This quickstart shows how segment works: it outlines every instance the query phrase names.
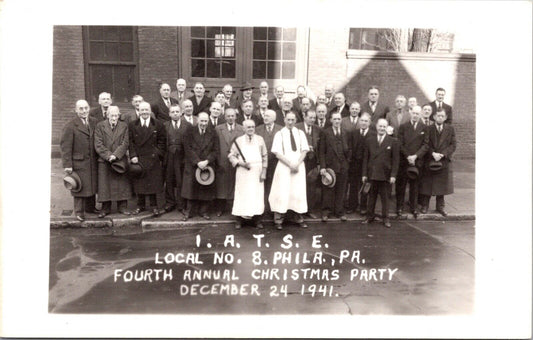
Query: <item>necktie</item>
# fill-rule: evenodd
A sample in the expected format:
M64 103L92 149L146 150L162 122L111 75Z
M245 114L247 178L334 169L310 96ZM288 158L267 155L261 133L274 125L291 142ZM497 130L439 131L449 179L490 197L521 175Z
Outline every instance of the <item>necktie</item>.
M425 124L428 125L429 125L429 119L427 118L425 118Z
M384 136L379 136L378 139L379 145L381 145L383 141Z
M87 120L86 119L82 119L82 121L85 127L86 125L87 127Z
M439 102L439 104L438 109L441 110L442 108L442 102Z
M442 131L442 125L437 125L438 131L440 134Z
M297 150L295 141L294 136L292 130L293 129L288 130L290 131L290 135L291 147L292 151L296 151Z
M177 129L177 125L176 121L173 121L173 125L174 129Z
M114 130L116 126L115 124L112 124L111 127L113 131L114 131Z
M307 134L310 135L311 134L311 130L310 126L306 126Z
M273 127L269 126L267 128L268 133L270 134L272 132L272 128Z
M169 107L170 107L170 101L167 97L167 99L165 99L166 106Z
M322 128L324 126L324 122L323 119L320 119L319 124L320 127Z

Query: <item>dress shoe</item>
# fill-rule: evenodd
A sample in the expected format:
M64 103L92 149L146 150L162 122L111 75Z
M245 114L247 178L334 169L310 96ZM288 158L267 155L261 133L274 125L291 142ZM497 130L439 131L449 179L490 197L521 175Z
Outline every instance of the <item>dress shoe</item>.
M417 219L419 214L420 213L416 210L412 211L412 213L415 219Z
M445 217L449 214L445 211L444 210L444 209L440 208L441 209L437 209L437 213L438 212L443 216Z
M242 225L243 224L239 221L238 220L235 224L235 229L241 229Z
M175 209L175 206L171 205L167 205L169 206L165 206L164 211L168 213L169 212L170 212Z
M362 222L364 224L372 224L370 223L374 222L375 218L373 217L369 217Z
M206 213L205 213L201 215L203 216L202 217L206 220L210 220L210 216Z
M282 230L283 229L282 224L278 223L276 223L275 226L277 230Z
M299 223L299 226L302 228L308 228L308 225L306 223L302 222L303 223Z
M160 210L156 208L154 208L152 212L153 213L153 217L158 217L162 214L161 210Z
M361 208L360 213L362 216L366 216L367 214L367 210L366 209L362 209Z
M262 223L260 222L256 224L256 228L259 229L264 229L264 227Z
M127 216L131 215L132 214L128 211L124 210L119 210L119 213Z
M328 215L322 215L321 221L322 219L323 222L327 222L329 218L328 219Z
M190 217L188 213L184 213L182 219L182 221L187 221L189 218Z
M222 215L222 210L221 212L220 210L216 212L216 216L219 217L223 216Z
M343 222L347 221L347 217L344 215L343 215L339 217L342 222Z
M400 218L403 216L403 211L400 209L398 209L396 213L397 217Z
M98 218L104 218L108 213L103 211L98 214Z
M304 220L302 216L300 215L299 215L295 217L295 221L294 222L298 224L300 224L304 222Z
M86 210L86 213L97 214L101 213L102 211L98 209L95 208L93 209Z
M307 212L307 215L309 218L316 219L319 217L313 213L309 212L308 214Z
M145 211L145 209L143 208L137 208L133 211L132 212L133 215L137 215L140 214L140 213Z
M388 218L384 218L386 219L383 219L383 223L385 227L390 228L391 228L391 224Z
M428 207L426 206L422 206L420 211L422 214L426 214L428 210Z
M85 216L83 215L76 215L76 219L81 222L83 222L85 220Z

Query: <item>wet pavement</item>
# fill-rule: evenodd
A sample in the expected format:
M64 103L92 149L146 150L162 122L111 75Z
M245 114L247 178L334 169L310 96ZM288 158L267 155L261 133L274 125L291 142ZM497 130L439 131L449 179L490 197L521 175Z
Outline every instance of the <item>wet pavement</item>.
M50 256L49 311L53 313L122 313L227 314L341 314L364 315L371 314L428 315L469 314L473 312L475 279L475 221L393 221L391 230L379 223L365 225L358 222L311 224L306 230L291 225L278 232L269 224L263 231L248 227L236 231L231 225L190 225L166 230L137 227L123 228L51 229ZM224 258L225 263L213 264L215 254ZM227 235L234 235L234 243L224 245ZM264 234L259 247L254 235ZM198 280L195 274L212 276Z

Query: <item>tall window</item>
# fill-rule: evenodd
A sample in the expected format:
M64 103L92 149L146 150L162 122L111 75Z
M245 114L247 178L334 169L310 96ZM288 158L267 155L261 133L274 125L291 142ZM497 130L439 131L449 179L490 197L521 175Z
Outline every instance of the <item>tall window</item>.
M295 28L265 27L253 27L253 79L295 79L296 42L297 33Z
M88 84L90 93L89 96L92 103L97 102L99 93L104 92L108 92L112 94L115 103L126 103L130 101L135 91L135 69L137 65L136 58L136 30L131 26L88 26L85 30L86 58Z
M236 78L235 44L236 38L236 27L216 27L208 26L206 27L191 27L191 77L197 77L220 78Z

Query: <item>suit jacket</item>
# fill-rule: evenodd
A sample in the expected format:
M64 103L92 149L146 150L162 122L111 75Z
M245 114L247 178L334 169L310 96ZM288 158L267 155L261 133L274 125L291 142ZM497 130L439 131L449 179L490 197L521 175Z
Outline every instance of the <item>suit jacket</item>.
M235 138L244 134L244 128L238 124L234 124L234 129L231 133L228 129L228 125L225 123L217 126L215 129L217 137L218 137L219 151L217 155L216 182L216 197L219 199L233 199L235 182L235 170L228 158L232 144Z
M175 163L180 165L183 164L184 154L184 139L188 128L192 126L183 117L179 119L180 124L179 128L175 129L171 120L164 123L167 135L167 152L165 160L165 165L175 165L173 164L168 164L169 159L172 161L177 160Z
M370 114L371 116L371 122L375 125L378 119L382 118L386 118L386 114L390 111L388 106L387 106L379 101L377 103L374 113L370 107L369 101L365 101L362 106L361 111L362 113L366 112Z
M255 123L255 125L256 127L263 123L263 118L252 113L251 118ZM236 118L236 123L240 125L242 125L245 119L244 114L240 113L239 113Z
M361 129L360 128L352 130L352 166L361 166L362 170L362 163L364 155L364 151L366 147L367 140L370 138L377 138L375 131L368 128L364 137L361 133Z
M88 117L88 127L84 125L79 117L75 117L66 124L63 130L60 145L63 168L71 168L79 175L82 185L82 190L77 193L70 192L73 197L86 197L93 196L97 190L97 157L94 146L94 133L97 122L96 118Z
M282 111L278 112L277 111L276 119L275 123L282 126L285 126L285 121L284 123L285 116ZM296 112L292 110L290 111L295 114L296 118L296 122L300 122L303 121L300 115Z
M151 108L156 118L162 122L171 120L170 116L169 115L169 109L161 96L155 101L156 102L151 104ZM173 97L169 97L171 104L179 104L179 102L174 98Z
M260 118L261 122L258 124L264 124L264 119L259 108L257 108L254 112L253 114ZM256 126L257 128L257 125Z
M318 126L314 125L311 126L311 134L307 134L307 132L305 129L305 125L304 121L299 123L295 124L295 127L301 130L305 133L310 150L306 155L305 161L306 163L306 171L309 172L312 168L317 166L319 161L318 156L320 141L321 134L321 130Z
M339 137L334 135L333 127L331 127L326 129L322 130L319 149L320 168L331 168L336 173L347 172L349 167L349 161L351 157L350 137L349 133L341 128L341 133Z
M398 133L398 138L400 145L400 167L408 167L407 155L408 156L416 154L417 158L415 164L417 167L422 168L424 157L429 147L428 145L429 139L428 127L419 121L414 130L412 123L409 121L400 126Z
M188 98L193 104L193 115L197 117L198 113L203 112L209 113L209 107L211 103L213 100L205 94L204 96L200 102L201 103L198 103L195 96L194 95Z
M348 117L350 116L350 112L348 103L345 103L345 104L342 109L341 113L341 117ZM339 107L335 106L333 108L329 110L327 117L327 119L331 118L332 113L337 112Z
M124 110L126 111L122 112L121 113L119 120L124 122L127 126L131 122L139 119L135 110ZM152 111L151 115L151 119L156 119L155 115Z
M277 112L281 112L281 108L278 103L276 96L269 101L268 108Z
M128 127L129 133L129 154L130 158L137 157L145 172L144 176L134 180L134 189L137 194L155 194L163 191L163 170L162 163L166 153L167 137L165 128L162 122L155 119L150 119L150 125L146 128L141 125L141 119L130 122Z
M349 133L352 134L355 129L359 129L360 128L359 121L359 117L357 117L357 122L356 120L355 126L351 121L351 117L349 116L347 117L342 118L341 125L341 127Z
M181 99L178 95L177 89L176 91L172 91L170 95L173 98L177 100L180 105L181 105L183 101L187 99L187 97L186 90L183 94L182 92Z
M392 177L397 177L399 165L399 148L397 140L393 137L386 135L380 146L377 139L377 135L373 135L372 138L367 138L363 159L363 169L362 176L366 176L369 180L388 181Z
M446 112L447 118L445 121L445 123L451 124L453 116L452 118L453 113L452 106L443 102L443 104L442 106L445 112ZM437 106L436 101L434 101L428 104L432 107L432 115L430 116L430 120L434 121L433 115L437 112Z
M399 128L401 125L410 121L410 116L409 112L405 109L402 109L402 117L401 121L398 121L398 114L397 109L392 110L394 111L389 111L386 115L386 119L389 125L393 127L394 128L393 132L393 136L396 137L398 136L398 132Z
M193 121L191 125L193 126L197 126L198 122L198 117L193 115L192 117L192 121ZM185 116L181 116L183 117L181 118L190 124L185 118Z
M270 133L267 132L266 125L263 124L257 127L255 131L257 135L261 136L263 138L268 151L268 157L267 178L273 176L275 168L277 164L277 158L271 151L274 137L276 133L282 129L282 126L275 124L273 126L272 132Z
M236 98L235 105L237 106L235 106L242 114L242 103L244 99L241 94ZM254 96L253 95L250 99L252 100L253 104L253 105L254 110L257 106L257 101L256 101Z
M89 115L90 117L94 118L99 122L107 119L107 115L104 115L103 111L101 106L100 105L97 107L95 107L90 110Z
M300 105L300 101L298 97L297 97L292 100L293 105L292 108L292 110L299 112L303 117ZM313 108L315 104L313 100L309 98L311 105L311 109Z
M324 125L322 126L320 126L320 123L318 118L317 118L315 123L319 128L324 129L330 127L331 125L332 127L331 122L326 116L324 123Z
M221 125L226 123L225 119L222 115L217 118L217 125ZM217 126L214 126L212 120L210 116L208 123L208 126L212 128L214 128Z

